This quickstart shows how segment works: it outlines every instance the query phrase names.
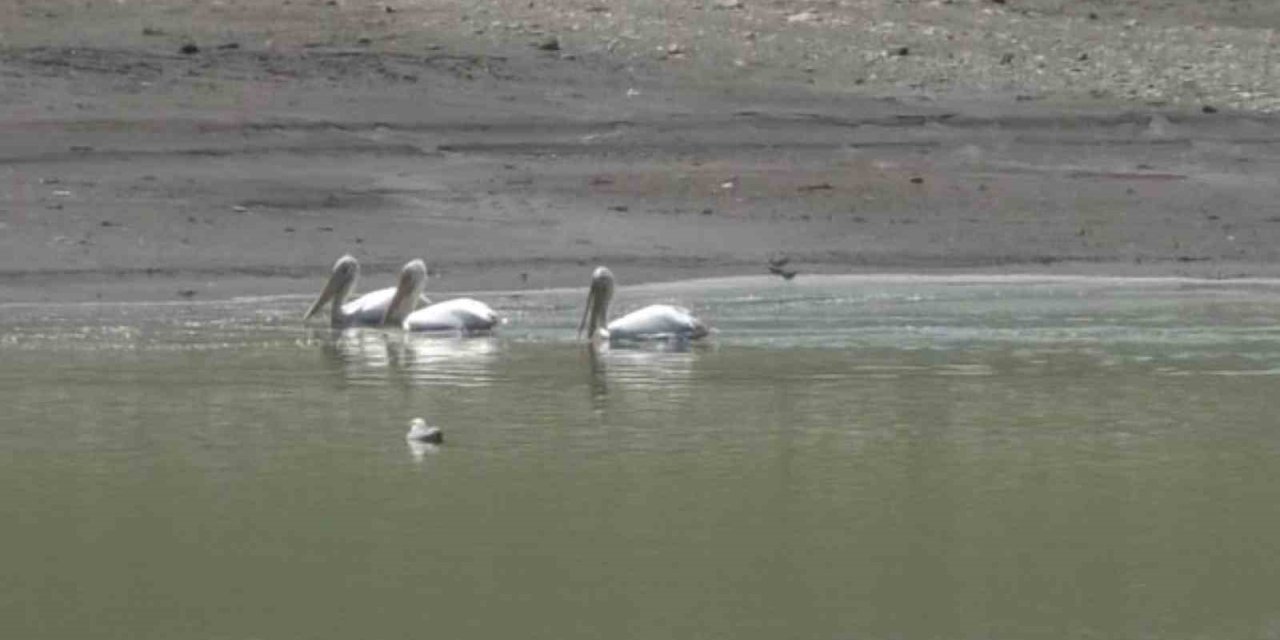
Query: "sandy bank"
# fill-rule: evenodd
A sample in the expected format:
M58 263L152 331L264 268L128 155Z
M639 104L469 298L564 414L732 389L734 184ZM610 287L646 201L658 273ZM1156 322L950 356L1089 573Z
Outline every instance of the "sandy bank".
M938 271L1183 274L1201 277L1274 276L1279 228L1276 121L1266 115L1271 31L1173 5L1148 7L1148 14L1088 16L1045 4L1029 14L961 2L911 9L892 3L835 3L809 24L790 4L729 7L671 5L667 21L574 3L532 7L501 4L320 3L173 3L74 8L71 3L16 4L5 10L0 77L0 296L7 300L169 299L310 291L341 252L357 255L374 283L411 257L426 257L440 291L576 285L596 263L607 263L628 282L761 272L768 257L786 253L801 272ZM978 37L977 19L989 33L1057 33L1060 43L1091 42L1100 55L1137 56L1134 41L1146 40L1153 66L1191 54L1155 47L1173 29L1202 27L1204 51L1228 50L1254 63L1222 62L1239 72L1182 70L1250 87L1247 100L1212 86L1197 93L1122 95L1111 80L1018 61L955 65L946 84L920 84L912 79L949 59L922 41L892 63L855 56L903 25L921 39L930 25L973 33L955 46L972 60L993 55L999 38ZM741 66L731 45L747 33L775 48ZM679 24L693 31L667 30L680 41L658 50L658 24ZM863 28L839 50L840 25L856 18ZM461 29L501 10L507 18ZM824 67L815 50L834 56Z

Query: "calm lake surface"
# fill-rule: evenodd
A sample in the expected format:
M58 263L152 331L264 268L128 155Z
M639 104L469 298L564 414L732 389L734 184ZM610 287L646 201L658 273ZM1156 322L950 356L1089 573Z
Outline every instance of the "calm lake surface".
M1280 284L1068 278L802 278L791 283L752 278L623 288L614 297L617 312L658 301L683 301L721 330L713 341L688 350L612 349L596 354L572 340L586 290L483 296L511 318L498 337L461 340L365 329L334 332L298 322L311 297L147 305L0 306L0 504L4 505L0 627L4 638L834 638L1278 638L1280 627ZM441 448L410 448L402 436L416 415L446 429Z

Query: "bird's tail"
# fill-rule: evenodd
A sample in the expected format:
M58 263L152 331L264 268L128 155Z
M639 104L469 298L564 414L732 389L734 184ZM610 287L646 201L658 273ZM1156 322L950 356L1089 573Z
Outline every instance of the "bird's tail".
M711 334L711 328L700 319L694 318L689 336L690 339L699 339Z

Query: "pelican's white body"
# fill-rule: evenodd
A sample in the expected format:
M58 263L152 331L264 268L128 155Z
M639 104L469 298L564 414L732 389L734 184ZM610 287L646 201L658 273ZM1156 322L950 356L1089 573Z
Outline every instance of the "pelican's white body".
M608 323L605 330L610 339L634 340L655 339L688 338L705 336L706 327L692 315L689 310L671 305L655 304L627 314Z
M371 326L381 325L396 290L393 286L365 294L352 301L342 304L341 311L344 325L348 326L352 325Z
M584 331L591 341L636 340L693 340L707 336L711 329L686 309L670 305L660 304L651 305L625 315L611 322L607 320L609 306L614 292L614 277L606 267L598 267L593 273L586 306L579 328L580 336Z
M383 320L386 324L397 325L408 331L477 333L492 330L501 320L497 313L486 304L470 298L461 298L428 305L415 311L412 306L420 296L427 279L427 270L422 260L413 260L406 264L401 273L399 284L390 298Z
M482 302L468 298L459 298L429 305L411 313L402 321L402 328L409 331L455 331L469 333L488 331L500 323L500 318L494 310Z

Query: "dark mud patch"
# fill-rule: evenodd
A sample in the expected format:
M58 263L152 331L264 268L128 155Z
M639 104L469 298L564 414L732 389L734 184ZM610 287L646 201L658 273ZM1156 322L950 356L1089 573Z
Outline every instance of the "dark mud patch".
M91 161L130 161L168 158L223 158L241 156L299 155L304 156L338 156L363 155L401 157L424 157L432 154L415 145L353 141L349 142L322 144L285 144L232 147L202 147L167 149L118 149L77 146L64 151L44 152L27 155L0 156L0 165L45 164Z
M235 205L247 210L313 211L324 210L342 210L365 211L387 209L397 209L403 206L403 202L406 197L421 192L406 190L384 189L356 190L348 189L333 191L300 188L288 186L277 186L269 189L262 189L268 193L238 201Z
M417 83L426 75L443 75L468 80L484 77L496 79L514 79L514 74L508 70L506 57L432 52L420 55L354 49L319 47L295 51L257 51L240 48L218 48L191 54L168 54L142 49L107 49L92 47L34 47L25 49L0 49L0 62L20 73L24 71L48 77L61 77L70 73L89 74L154 81L167 76L178 78L196 75L211 75L235 79L266 80L284 78L299 80L376 79L394 83Z

